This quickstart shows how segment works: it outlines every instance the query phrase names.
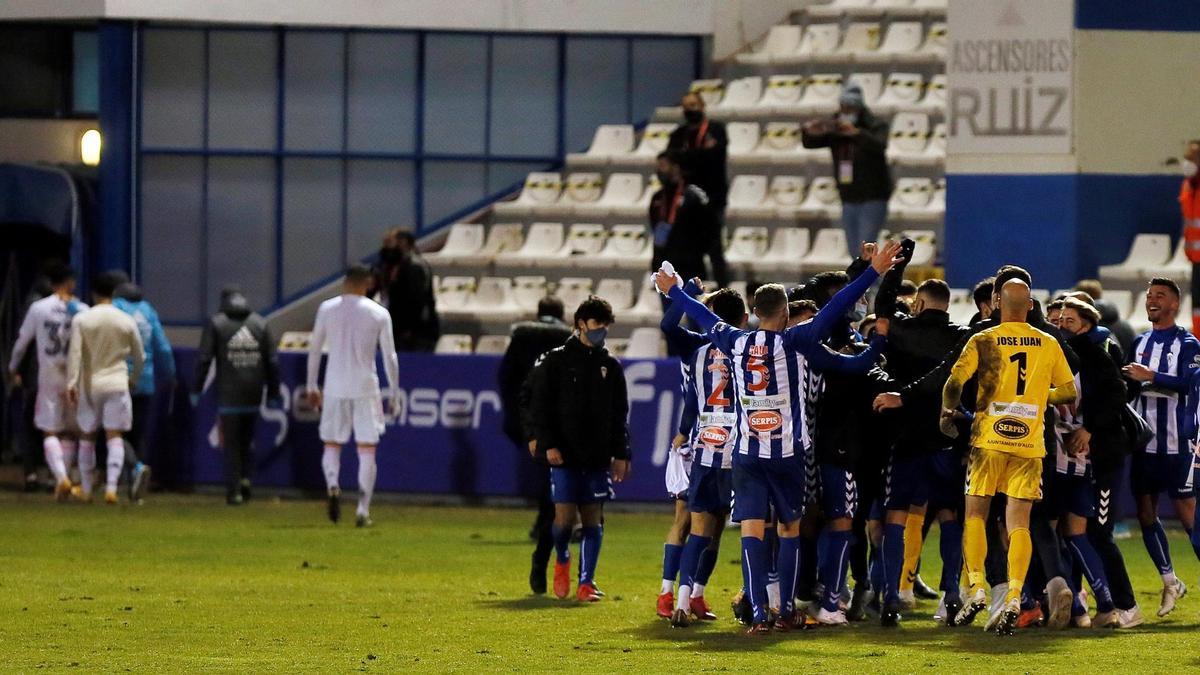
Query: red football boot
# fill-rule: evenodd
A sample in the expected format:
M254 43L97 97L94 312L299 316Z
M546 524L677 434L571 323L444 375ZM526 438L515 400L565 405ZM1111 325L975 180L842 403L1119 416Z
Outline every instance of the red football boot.
M668 591L659 595L657 599L657 615L662 618L671 618L674 608L674 597L672 592Z
M576 597L579 602L598 602L601 598L596 592L595 587L589 583L579 585Z
M694 597L690 599L690 608L692 613L698 620L707 621L714 621L718 618L713 612L703 596L698 597Z
M553 587L554 593L559 599L565 599L569 596L570 582L570 561L555 562Z

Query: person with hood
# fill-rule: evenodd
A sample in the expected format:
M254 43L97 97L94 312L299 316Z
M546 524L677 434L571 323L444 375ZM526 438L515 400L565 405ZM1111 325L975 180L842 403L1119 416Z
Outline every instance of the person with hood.
M802 144L806 149L829 147L832 155L834 175L842 205L842 221L850 257L856 257L861 242L875 242L887 216L887 205L893 186L886 155L889 130L887 122L876 117L866 106L861 86L851 81L839 96L839 110L833 117L811 120L802 126Z
M379 293L381 302L387 309L392 321L396 350L403 352L432 352L440 335L440 328L433 289L433 274L429 265L421 255L412 232L401 228L394 228L386 233L375 272L375 287L368 297Z
M216 392L219 418L219 438L225 452L227 504L239 505L250 499L254 466L252 443L264 391L269 405L280 404L280 378L274 338L264 318L251 310L244 295L236 287L228 287L222 291L221 309L205 325L201 339L194 382L194 396L198 396L204 389L210 368L215 363L214 388Z
M175 364L173 351L154 307L146 300L142 289L128 280L124 273L116 272L126 280L118 288L112 304L133 319L138 328L144 350L144 368L132 392L133 412L133 425L128 435L128 442L125 446L125 465L129 473L128 487L130 501L136 503L143 501L150 479L150 467L146 462L148 455L147 441L149 436L147 426L159 381L171 383L168 389L173 389L175 377Z

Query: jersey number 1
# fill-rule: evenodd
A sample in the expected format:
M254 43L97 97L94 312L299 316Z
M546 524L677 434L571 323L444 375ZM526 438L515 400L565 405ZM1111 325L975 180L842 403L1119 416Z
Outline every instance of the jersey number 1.
M1024 395L1026 387L1027 365L1027 352L1017 352L1010 357L1009 361L1018 364L1018 375L1016 389L1016 395L1020 396Z

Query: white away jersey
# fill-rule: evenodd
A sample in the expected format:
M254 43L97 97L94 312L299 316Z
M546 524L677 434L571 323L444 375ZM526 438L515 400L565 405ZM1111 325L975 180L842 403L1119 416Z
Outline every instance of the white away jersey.
M398 368L390 316L385 308L369 298L351 294L345 294L322 303L318 310L310 344L307 368L307 384L310 390L317 387L322 349L327 344L329 349L323 391L324 397L353 399L374 397L380 394L375 358L377 347L382 354L389 387L395 389L398 385Z
M56 295L50 295L31 304L20 328L9 364L10 372L17 371L31 343L36 347L38 366L38 387L49 390L64 390L66 386L66 375L71 323L75 315L86 309L87 305L75 299L65 300Z

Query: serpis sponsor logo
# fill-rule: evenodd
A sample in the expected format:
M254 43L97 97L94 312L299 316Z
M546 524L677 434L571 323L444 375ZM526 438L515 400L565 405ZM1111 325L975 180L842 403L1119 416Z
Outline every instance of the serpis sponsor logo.
M728 441L730 434L728 430L722 427L716 426L710 426L702 429L699 434L701 442L707 445L716 446L724 446Z
M1010 417L1006 417L998 420L994 423L993 428L996 433L1001 436L1010 439L1019 439L1027 437L1030 432L1030 427L1023 421Z
M782 416L778 411L770 410L752 412L748 417L748 425L754 431L760 433L767 433L775 430L782 426Z

